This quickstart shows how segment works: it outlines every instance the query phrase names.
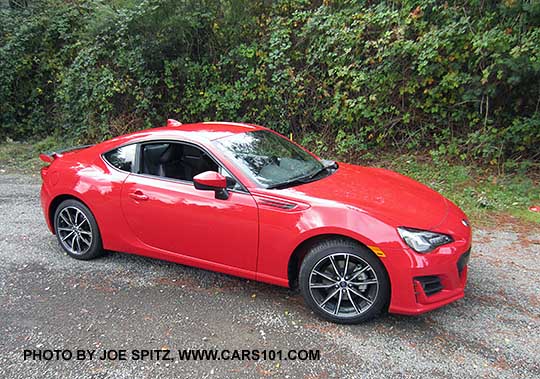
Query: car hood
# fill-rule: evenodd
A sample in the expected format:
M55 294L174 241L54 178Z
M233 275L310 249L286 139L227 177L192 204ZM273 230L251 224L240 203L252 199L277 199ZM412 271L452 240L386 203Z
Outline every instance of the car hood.
M321 199L355 207L381 220L397 226L405 226L422 229L433 229L443 222L447 215L449 206L447 200L437 192L422 184L412 179L392 171L378 168L371 168L341 163L338 170L331 175L319 180L283 190L283 194L303 198Z

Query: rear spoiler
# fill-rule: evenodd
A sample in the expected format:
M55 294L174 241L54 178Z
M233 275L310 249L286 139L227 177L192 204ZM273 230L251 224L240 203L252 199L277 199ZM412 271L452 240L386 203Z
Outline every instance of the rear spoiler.
M39 154L39 157L43 162L48 163L52 163L55 159L60 158L61 158L64 153L70 152L83 149L94 146L94 144L90 144L88 145L84 145L73 147L68 148L53 152L47 153L43 153Z

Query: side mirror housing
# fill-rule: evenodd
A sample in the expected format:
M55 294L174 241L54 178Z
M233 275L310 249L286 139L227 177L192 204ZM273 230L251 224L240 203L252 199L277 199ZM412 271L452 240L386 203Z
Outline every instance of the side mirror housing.
M225 200L229 198L229 194L227 190L227 181L225 177L217 172L211 171L207 171L197 175L193 177L194 187L199 190L211 190L215 191L215 197L218 199Z

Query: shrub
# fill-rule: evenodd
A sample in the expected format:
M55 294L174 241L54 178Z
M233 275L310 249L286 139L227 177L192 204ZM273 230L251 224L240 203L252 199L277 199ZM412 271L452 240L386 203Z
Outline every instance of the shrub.
M315 144L316 150L347 154L374 154L381 149L396 149L400 151L431 150L433 156L497 162L504 159L533 160L540 158L540 2L523 0L442 2L434 0L358 1L331 1L283 0L274 2L239 0L204 1L186 0L159 0L98 2L85 0L67 3L56 0L47 0L26 8L5 8L1 10L0 61L0 132L13 138L46 135L56 130L81 140L99 140L124 131L161 124L167 117L176 117L184 122L219 119L259 123Z

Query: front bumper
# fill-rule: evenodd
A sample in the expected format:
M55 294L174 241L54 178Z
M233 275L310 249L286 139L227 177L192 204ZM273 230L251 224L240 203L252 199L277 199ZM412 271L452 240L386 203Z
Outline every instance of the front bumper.
M415 315L427 312L455 301L463 297L467 279L468 270L467 265L470 254L470 242L465 245L460 243L442 247L435 253L422 255L409 251L395 252L393 258L401 255L401 259L393 259L392 269L388 267L393 273L389 272L391 280L391 300L389 308L390 313L410 315Z

